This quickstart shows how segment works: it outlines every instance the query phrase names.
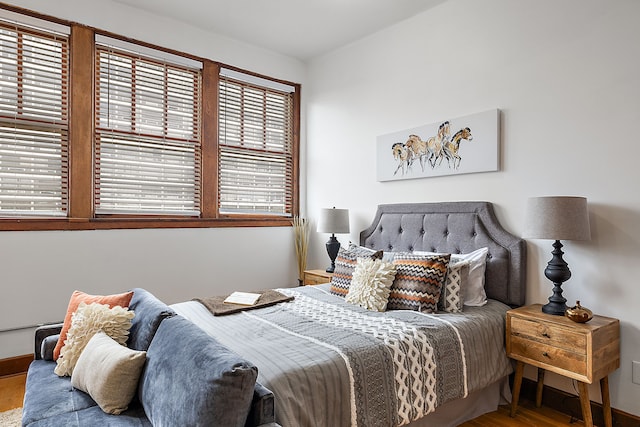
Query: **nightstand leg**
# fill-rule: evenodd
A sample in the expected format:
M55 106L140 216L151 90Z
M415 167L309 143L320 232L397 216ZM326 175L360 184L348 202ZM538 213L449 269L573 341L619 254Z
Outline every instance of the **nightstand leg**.
M517 409L519 396L521 387L524 367L524 362L520 361L517 361L516 369L515 374L513 388L511 407L511 411L510 416L515 417Z
M538 368L538 377L537 381L536 398L536 407L539 408L542 406L542 399L544 383L545 370L541 368Z
M589 397L588 384L578 381L578 387L581 405L584 424L587 427L593 427L593 422Z
M601 394L602 396L603 412L605 427L612 427L612 419L610 399L608 381L608 376L604 376L600 381Z

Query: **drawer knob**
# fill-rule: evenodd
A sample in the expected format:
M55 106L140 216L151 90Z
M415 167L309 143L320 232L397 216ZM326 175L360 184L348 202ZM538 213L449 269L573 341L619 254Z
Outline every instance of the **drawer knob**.
M543 352L542 354L543 356L548 358L550 357L548 353L547 352Z
M543 335L542 336L546 338L551 338L549 334L545 332L541 334Z

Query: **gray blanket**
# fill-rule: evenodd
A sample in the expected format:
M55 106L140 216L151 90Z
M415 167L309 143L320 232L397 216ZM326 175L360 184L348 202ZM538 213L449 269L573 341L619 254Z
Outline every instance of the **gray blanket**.
M512 368L504 351L504 319L507 306L493 300L483 307L465 307L464 313L430 315L407 311L371 312L347 303L341 298L328 294L326 285L277 290L295 298L292 302L222 317L213 317L203 305L193 301L172 305L174 309L260 368L258 381L273 391L276 397L276 420L284 426L395 426L404 425L434 411L438 406L486 386L508 374Z

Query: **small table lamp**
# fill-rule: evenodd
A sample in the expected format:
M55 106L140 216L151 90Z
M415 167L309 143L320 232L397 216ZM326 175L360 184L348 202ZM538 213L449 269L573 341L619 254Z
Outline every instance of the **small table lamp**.
M340 248L340 242L335 238L335 233L349 233L349 214L348 209L338 209L334 208L325 208L321 210L317 228L317 231L321 233L333 233L326 244L328 254L332 264L326 269L326 272L333 273L335 268L335 260Z
M523 237L535 239L547 239L556 240L553 245L552 257L545 270L545 276L554 284L553 295L548 298L549 302L541 308L543 312L555 315L564 315L567 308L565 299L562 295L561 285L572 276L567 264L562 257L562 245L559 240L590 240L590 229L586 197L555 196L553 197L540 197L530 198L527 203L525 226Z

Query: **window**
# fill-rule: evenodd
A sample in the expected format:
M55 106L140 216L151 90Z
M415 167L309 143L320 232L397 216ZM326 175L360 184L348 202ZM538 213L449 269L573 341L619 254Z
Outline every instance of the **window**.
M220 76L219 95L218 207L221 214L250 214L291 216L293 211L293 170L293 132L294 88L286 85L279 85L274 82L223 69Z
M9 22L0 20L0 216L66 216L68 201L68 123L67 119L68 79L68 35Z
M299 208L298 161L300 106L300 86L217 63L212 60L121 37L114 34L7 5L0 5L0 230L72 230L126 228L235 227L288 226Z
M100 45L97 49L96 61L95 132L95 214L165 214L198 216L200 203L200 109L200 71L152 59L129 52Z

